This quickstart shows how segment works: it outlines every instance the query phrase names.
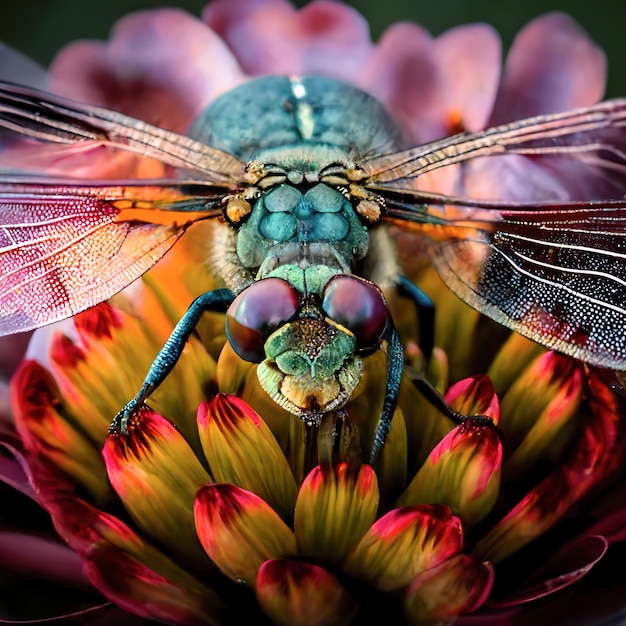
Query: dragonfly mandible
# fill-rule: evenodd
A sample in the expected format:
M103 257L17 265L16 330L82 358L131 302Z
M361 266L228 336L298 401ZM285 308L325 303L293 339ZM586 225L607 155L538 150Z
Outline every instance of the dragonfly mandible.
M349 400L361 376L363 357L380 348L387 353L387 393L369 460L375 459L383 445L398 398L403 362L402 347L378 282L407 285L395 260L375 257L389 242L388 223L434 240L432 263L448 287L478 311L545 346L599 367L626 370L626 129L626 100L607 101L592 107L528 119L474 133L467 132L406 150L397 126L374 97L331 78L270 76L252 80L217 98L196 121L187 137L114 112L9 83L0 84L0 236L0 334L29 330L71 316L112 296L149 270L196 220L215 220L225 223L212 246L212 265L225 287L197 297L154 361L139 392L114 419L114 427L124 431L126 421L169 374L204 311L225 311L228 340L241 358L258 363L260 385L280 405L311 426L318 424L323 414L340 408ZM529 190L529 201L471 199L422 189L421 177L430 172L484 158L504 159L513 154L543 161L557 173L560 159L597 172L598 186L576 198L540 197ZM160 164L156 178L90 180L73 177L63 166L65 158L122 152Z

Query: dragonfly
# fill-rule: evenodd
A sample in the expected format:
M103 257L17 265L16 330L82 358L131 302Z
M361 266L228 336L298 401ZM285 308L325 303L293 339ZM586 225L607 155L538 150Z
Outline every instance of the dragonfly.
M197 296L155 358L139 391L112 421L115 431L126 432L128 421L170 373L204 312L224 312L228 340L240 358L258 364L259 383L274 401L310 426L319 425L322 415L343 409L361 378L364 359L377 350L387 353L386 394L369 458L373 462L383 447L398 399L404 361L402 346L381 287L383 281L403 289L419 304L420 296L391 255L381 253L393 246L388 227L393 224L419 241L429 238L432 264L447 286L473 308L542 345L601 368L626 371L626 100L615 99L584 108L526 119L476 132L464 132L411 148L403 147L401 132L379 101L355 87L324 76L265 76L244 83L214 100L184 136L113 111L10 83L0 85L0 335L21 332L64 319L113 296L156 264L195 221L213 220L220 225L211 244L212 267L225 286ZM425 189L426 175L490 160L497 164L511 158L525 158L558 176L566 171L581 172L578 198L539 192L528 179L526 199L477 199ZM81 177L77 164L112 161L121 155L131 157L153 174L143 177Z

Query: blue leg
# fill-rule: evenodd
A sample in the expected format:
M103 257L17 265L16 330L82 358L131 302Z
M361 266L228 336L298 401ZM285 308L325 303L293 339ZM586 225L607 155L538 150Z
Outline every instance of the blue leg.
M369 460L370 464L374 462L379 454L385 442L388 433L390 429L391 422L398 400L401 380L404 364L402 346L397 332L391 321L386 335L387 347L387 379L386 388L382 411L375 435Z
M234 299L234 295L229 289L221 289L202 294L192 302L185 314L177 324L168 339L155 358L138 393L115 417L110 428L110 432L120 431L126 435L129 419L159 386L169 374L177 362L189 338L195 329L203 313L207 311L220 312L225 312Z
M416 285L404 276L399 274L398 279L398 290L401 295L412 300L414 302L417 312L419 324L420 347L427 360L430 359L434 345L435 306L432 300Z

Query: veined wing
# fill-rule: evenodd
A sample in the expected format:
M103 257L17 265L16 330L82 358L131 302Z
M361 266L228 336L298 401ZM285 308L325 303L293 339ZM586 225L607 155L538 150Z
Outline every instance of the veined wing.
M166 165L187 171L186 177L198 178L226 186L235 186L241 181L245 166L240 160L233 156L187 137L103 108L77 103L37 90L9 83L0 82L0 129L13 132L19 137L37 140L39 145L49 148L55 144L66 144L77 149L101 146L133 152L141 156L155 159Z
M385 197L388 209L386 219L407 229L419 231L434 239L432 263L446 284L465 302L504 325L544 345L598 366L626 371L626 100L613 100L583 109L529 119L471 134L459 135L400 153L371 159L362 164L367 175L361 184ZM590 195L564 199L545 197L534 189L532 180L526 182L528 200L540 198L541 202L506 202L507 198L482 200L446 196L416 189L415 181L423 174L452 164L473 165L469 162L478 157L505 157L511 155L524 155L546 167L546 174L566 182L565 188L583 189ZM575 179L579 173L588 177L586 186Z
M597 366L626 371L626 200L611 200L602 202L530 207L496 206L483 203L483 207L430 207L414 211L390 209L389 221L426 234L437 241L432 248L432 263L447 286L468 304L502 324L543 345Z
M220 215L223 190L206 185L166 181L94 184L12 178L0 180L0 335L27 330L68 317L108 298L140 276L164 255L192 222Z
M572 198L577 201L596 198L598 192L619 198L626 192L626 99L617 99L600 103L594 106L551 115L540 116L488 129L480 132L457 135L397 153L373 158L361 163L363 170L363 187L382 192L388 189L415 188L414 181L426 173L454 164L464 163L477 158L516 154L531 157L534 161L547 163L555 169L554 174L570 180L577 176L576 166L586 165L585 175L589 175L591 187L589 197ZM559 173L559 165L566 165L568 169Z

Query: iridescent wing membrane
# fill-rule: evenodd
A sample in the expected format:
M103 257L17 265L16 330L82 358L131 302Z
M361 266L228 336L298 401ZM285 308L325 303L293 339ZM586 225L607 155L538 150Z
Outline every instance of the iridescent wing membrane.
M75 104L19 86L5 84L0 87L0 113L1 139L0 174L0 335L31 329L69 316L112 296L146 271L167 252L192 221L220 215L223 194L236 187L245 167L238 159L180 135L166 131L115 112ZM165 179L98 180L78 178L78 173L100 172L121 153L132 157L124 167L135 173L145 163Z
M582 110L527 120L477 133L459 135L391 155L376 156L361 163L360 186L384 198L387 220L438 240L432 262L450 288L475 308L538 342L600 366L626 370L625 250L626 184L626 101L615 100ZM75 104L25 88L0 84L1 167L0 186L0 334L29 329L66 317L109 297L143 273L169 249L192 221L220 216L223 199L243 186L245 165L236 158L191 139L103 109ZM470 166L484 158L505 159L516 154L553 173L556 180L572 177L582 181L573 197L555 200L536 193L530 180L526 197L533 202L466 199L422 191L415 182L427 172L450 166ZM158 177L96 180L74 177L71 164L100 159L104 155L132 155L134 159L152 161L146 171L159 171Z
M367 186L386 196L389 220L416 231L428 230L440 241L433 249L432 262L446 284L464 301L504 325L544 345L598 366L622 370L626 368L626 100L613 100L585 109L531 119L465 136L457 136L397 154L368 160L363 166L368 175ZM508 158L512 155L523 155L528 161L527 173L541 167L565 189L574 190L580 200L551 200L549 191L544 199L528 203L447 198L411 190L415 180L430 170L483 157ZM531 179L527 184L528 197L541 198Z

